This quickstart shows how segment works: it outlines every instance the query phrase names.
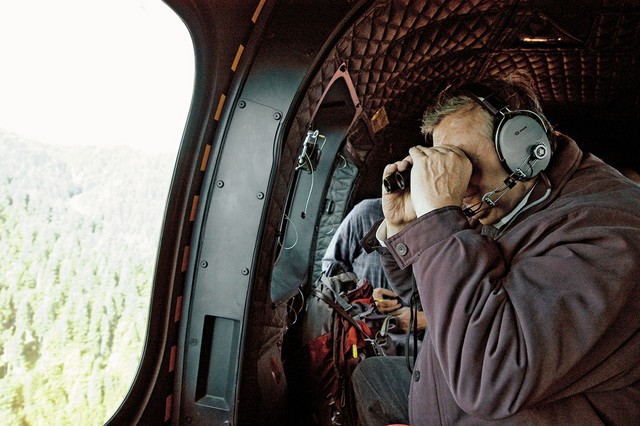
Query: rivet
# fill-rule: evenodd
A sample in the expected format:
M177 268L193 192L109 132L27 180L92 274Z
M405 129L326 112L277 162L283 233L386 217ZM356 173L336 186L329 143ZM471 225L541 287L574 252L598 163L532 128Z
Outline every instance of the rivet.
M246 102L241 100L240 102L239 100L238 107L241 108L245 108L246 104Z
M280 120L282 118L282 114L279 112L275 112L273 116L275 120Z
M190 340L190 344L193 346L196 346L198 343L197 339L193 338Z
M222 188L224 186L224 182L222 180L218 180L216 183L216 184L218 188Z
M241 271L243 275L248 275L249 273L249 269L247 268L243 268L242 271Z
M200 262L200 266L203 268L206 268L208 266L208 262L204 260Z
M258 192L257 194L257 198L261 200L265 197L263 196L265 196L263 192Z

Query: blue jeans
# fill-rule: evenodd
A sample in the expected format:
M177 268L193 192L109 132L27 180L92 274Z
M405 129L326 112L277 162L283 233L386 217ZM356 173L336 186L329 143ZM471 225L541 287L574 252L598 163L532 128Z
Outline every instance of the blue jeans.
M393 423L409 424L408 413L408 396L411 379L411 374L406 365L405 357L398 356L392 357L379 356L367 358L353 371L352 382L354 390L358 415L361 424L367 426L383 426Z

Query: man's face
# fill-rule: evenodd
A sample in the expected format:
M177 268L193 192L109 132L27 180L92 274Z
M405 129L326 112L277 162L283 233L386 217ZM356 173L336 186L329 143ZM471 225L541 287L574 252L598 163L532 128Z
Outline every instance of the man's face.
M463 208L471 206L477 208L484 194L494 190L502 184L508 174L502 166L495 150L493 140L487 136L485 116L480 106L469 109L466 108L445 117L433 130L433 146L450 145L457 147L463 151L471 161L473 168L472 174L463 201ZM517 184L496 203L495 207L481 211L474 218L484 225L494 224L511 211L520 201L532 186L533 182L529 181ZM490 198L495 201L501 193L497 193ZM485 209L488 205L484 203L481 208Z

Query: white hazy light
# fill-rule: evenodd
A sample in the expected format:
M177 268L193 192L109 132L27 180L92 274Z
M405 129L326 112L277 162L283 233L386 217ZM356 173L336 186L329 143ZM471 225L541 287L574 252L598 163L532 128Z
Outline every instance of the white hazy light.
M0 0L0 128L46 143L68 145L127 145L146 150L176 151L183 132L193 88L194 64L192 44L186 27L170 8L160 0L67 0L61 1L41 0L33 1Z

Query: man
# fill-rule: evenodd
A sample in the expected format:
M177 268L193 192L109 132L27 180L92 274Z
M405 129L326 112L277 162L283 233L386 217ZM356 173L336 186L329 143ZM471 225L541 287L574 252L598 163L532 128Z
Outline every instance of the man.
M369 358L357 368L353 377L361 421L366 424L410 423L414 425L445 424L636 424L640 416L640 245L640 188L595 157L582 152L571 138L549 131L528 79L518 76L445 92L424 114L422 131L433 139L433 147L413 147L406 158L385 168L384 176L410 169L410 189L383 194L384 222L376 229L386 273L392 286L395 278L412 270L429 326L411 376L395 359ZM524 157L508 152L512 147L524 145ZM410 396L402 398L397 387L410 387ZM528 141L523 145L519 138L523 133Z
M322 269L326 272L333 262L340 262L347 270L352 272L359 278L368 278L374 287L389 288L378 255L365 252L359 242L376 222L383 218L382 205L382 199L376 199L366 199L356 204L342 221L336 230L326 250L322 260Z

